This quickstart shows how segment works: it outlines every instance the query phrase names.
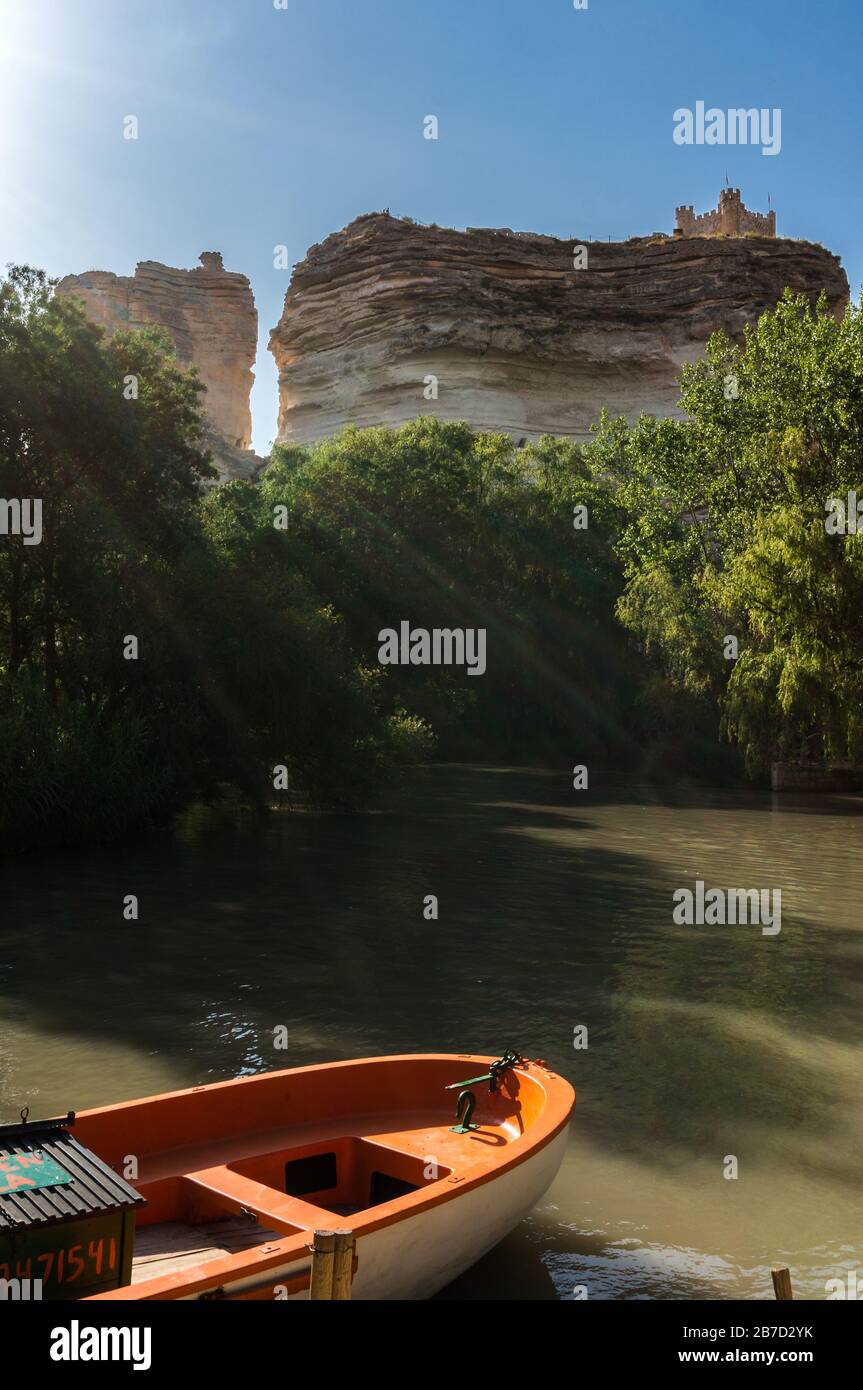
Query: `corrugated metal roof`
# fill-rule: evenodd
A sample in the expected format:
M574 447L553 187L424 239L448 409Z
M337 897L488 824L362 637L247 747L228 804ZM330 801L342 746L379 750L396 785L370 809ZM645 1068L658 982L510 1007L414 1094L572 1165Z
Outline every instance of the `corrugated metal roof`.
M33 1228L74 1220L91 1214L145 1205L145 1199L98 1157L82 1145L62 1124L69 1122L47 1121L0 1128L0 1160L39 1150L60 1165L73 1179L63 1185L26 1188L0 1193L0 1231Z

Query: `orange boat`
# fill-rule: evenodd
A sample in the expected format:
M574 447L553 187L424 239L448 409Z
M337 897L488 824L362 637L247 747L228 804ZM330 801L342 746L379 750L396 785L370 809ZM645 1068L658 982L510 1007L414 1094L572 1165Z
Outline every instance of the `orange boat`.
M266 1073L84 1112L53 1136L28 1126L31 1173L41 1164L48 1181L1 1199L0 1232L13 1204L54 1203L53 1219L39 1228L42 1252L25 1272L47 1276L45 1297L136 1300L217 1298L260 1299L309 1296L310 1245L317 1230L348 1227L354 1240L352 1297L362 1299L426 1299L467 1269L507 1234L543 1195L561 1166L575 1094L570 1085L539 1062L508 1053L498 1060L468 1055L413 1055L373 1058ZM114 1210L120 1223L108 1237L85 1226ZM51 1185L52 1163L67 1175L65 1184ZM24 1276L20 1257L7 1274Z

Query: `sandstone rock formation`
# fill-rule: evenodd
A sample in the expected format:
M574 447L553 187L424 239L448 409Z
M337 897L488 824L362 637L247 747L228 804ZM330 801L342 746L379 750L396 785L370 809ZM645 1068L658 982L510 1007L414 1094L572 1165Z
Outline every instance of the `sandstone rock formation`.
M641 411L676 416L680 364L698 357L709 334L721 326L735 336L788 287L815 297L822 288L835 311L847 303L848 284L838 258L813 243L768 237L646 237L619 243L587 243L507 230L451 230L371 213L313 247L295 269L280 321L269 340L279 369L279 440L302 443L331 435L347 423L396 425L423 413L469 421L476 429L507 430L517 438L533 439L546 432L584 439L603 406L633 418ZM587 268L574 269L574 251L586 245Z
M57 286L56 294L80 297L88 315L110 333L157 323L170 331L180 362L196 365L207 390L204 400L209 421L208 441L221 478L254 477L263 461L251 452L251 418L249 401L257 343L257 315L248 277L225 270L219 252L201 253L201 265L191 270L175 269L150 260L139 263L132 278L98 270L65 277Z

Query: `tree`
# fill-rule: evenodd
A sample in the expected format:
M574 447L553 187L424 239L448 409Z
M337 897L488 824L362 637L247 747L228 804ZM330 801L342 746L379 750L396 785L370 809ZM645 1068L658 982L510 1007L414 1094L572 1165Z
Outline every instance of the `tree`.
M0 536L0 837L17 845L100 838L164 819L191 798L218 796L226 783L260 804L273 797L273 766L289 763L298 789L316 804L356 805L387 762L394 732L376 709L372 685L356 665L333 616L320 613L299 573L278 592L267 569L275 537L254 490L237 484L206 496L203 485L215 476L205 448L198 377L178 366L169 340L154 330L105 338L75 304L53 298L47 277L24 267L0 281L0 497L40 503L43 529L35 545L21 532Z
M626 742L631 678L624 641L614 618L614 603L622 587L621 568L608 538L617 524L613 491L583 464L577 444L549 439L519 450L507 435L474 434L467 425L422 417L397 429L350 429L307 450L277 448L260 490L270 513L281 507L287 518L285 554L313 587L321 602L342 616L348 641L363 667L377 667L378 632L406 620L417 628L483 628L487 631L488 670L473 680L459 667L388 666L382 688L388 709L407 709L436 731L444 756L496 756L509 751L569 758L571 751L615 748ZM574 507L583 506L587 525L574 529Z
M720 715L723 732L743 749L752 770L763 770L773 757L859 757L861 753L861 631L863 559L860 534L827 534L829 503L860 487L863 438L863 307L853 305L839 321L822 298L816 305L787 291L774 311L764 313L738 346L720 332L709 340L703 361L683 369L681 405L687 419L658 421L644 417L633 427L604 418L590 455L595 470L614 479L628 519L618 543L628 582L618 610L622 619L657 656L670 687L702 700ZM728 659L729 637L736 638L738 656Z

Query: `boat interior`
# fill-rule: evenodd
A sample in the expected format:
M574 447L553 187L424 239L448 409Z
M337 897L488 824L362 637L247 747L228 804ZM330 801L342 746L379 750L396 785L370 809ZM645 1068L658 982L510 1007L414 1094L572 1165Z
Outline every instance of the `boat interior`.
M457 1092L445 1090L483 1065L484 1058L407 1059L400 1069L390 1059L268 1074L79 1115L78 1137L121 1172L124 1158L136 1153L138 1166L133 1185L148 1203L137 1213L131 1285L171 1275L188 1277L196 1267L218 1262L225 1278L230 1267L272 1253L294 1237L301 1253L312 1231L346 1225L370 1228L393 1213L441 1196L446 1185L461 1184L503 1161L510 1147L543 1112L544 1091L538 1077L508 1071L492 1095L484 1085L476 1085L475 1128L455 1133ZM116 1150L121 1133L123 1153Z
M423 1130L383 1135L372 1140L351 1135L330 1136L299 1144L274 1135L249 1136L242 1158L137 1182L136 1188L147 1200L147 1206L138 1214L132 1280L136 1282L333 1225L446 1180L453 1170L435 1158L412 1151L409 1145L419 1131L441 1148L438 1134ZM181 1155L154 1155L147 1168L176 1164ZM182 1161L196 1162L189 1153Z

